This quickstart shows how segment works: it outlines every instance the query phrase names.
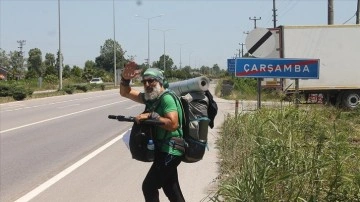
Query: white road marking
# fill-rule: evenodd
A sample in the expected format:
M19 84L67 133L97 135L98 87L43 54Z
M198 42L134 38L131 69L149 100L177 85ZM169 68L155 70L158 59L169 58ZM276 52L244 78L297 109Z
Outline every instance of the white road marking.
M80 105L78 102L77 104L73 104L59 107L56 108L61 109L62 109L75 106L79 106Z
M85 100L94 98L99 97L109 96L112 94L107 94L105 95L95 96L83 98L80 98L68 100L55 102L46 103L46 104L37 105L26 107L24 106L26 105L9 105L14 109L6 109L1 112L8 112L20 110L24 109L28 109L40 107L50 105L52 105L64 103L75 101L81 100ZM2 105L6 106L6 103L0 105L1 107ZM14 108L17 106L18 106L18 108ZM51 98L50 96L49 98Z
M138 104L131 106L125 109L130 109L140 106L144 105L142 104Z
M29 201L47 189L78 168L84 164L103 151L121 139L128 131L127 131L113 139L112 140L93 152L83 158L74 164L64 170L55 176L48 180L31 191L15 201L16 202L27 202Z
M0 134L8 132L19 129L38 124L54 120L66 117L77 114L92 110L104 107L115 104L123 102L128 100L122 100L124 101L120 101L112 103L111 103L104 105L91 108L75 112L59 116L48 119L47 119L40 121L28 124L23 125L18 127L11 128L6 130L0 131Z

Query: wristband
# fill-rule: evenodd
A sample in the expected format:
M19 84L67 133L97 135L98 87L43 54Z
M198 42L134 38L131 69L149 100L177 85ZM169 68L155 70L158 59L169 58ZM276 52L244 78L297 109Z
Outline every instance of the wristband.
M160 119L160 115L159 114L155 112L151 112L149 115L149 119L150 118L154 120L159 120Z
M127 81L121 80L120 84L123 86L127 86L126 87L130 86L130 81Z
M124 86L129 86L130 84L130 80L129 79L125 79L121 74L121 80L120 84Z

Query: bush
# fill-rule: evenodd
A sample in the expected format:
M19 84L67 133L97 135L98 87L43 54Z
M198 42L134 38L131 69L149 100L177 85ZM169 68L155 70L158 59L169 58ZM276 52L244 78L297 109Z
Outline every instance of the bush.
M76 90L80 90L84 92L87 92L89 90L89 86L85 84L86 85L77 84L79 85L74 85L74 87Z
M0 84L0 97L4 97L11 96L12 94L11 90L11 86L7 84Z
M18 87L14 87L12 91L12 97L15 99L13 100L21 101L19 100L24 100L27 96L27 92L25 88L21 86L16 86Z
M55 75L47 75L44 77L44 81L47 83L54 85L58 84L59 80L59 78Z
M32 96L32 95L34 91L33 89L27 89L26 91L27 95Z
M105 85L103 84L100 85L101 90L105 90Z
M68 94L73 94L73 93L75 89L74 87L70 85L66 85L63 89L63 91L67 93Z

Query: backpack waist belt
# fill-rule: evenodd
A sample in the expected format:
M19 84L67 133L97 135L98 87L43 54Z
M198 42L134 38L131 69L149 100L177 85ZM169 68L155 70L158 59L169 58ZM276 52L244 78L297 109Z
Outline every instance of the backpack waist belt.
M171 146L171 147L183 152L185 152L185 142L183 138L176 137L172 137L168 142L167 140L168 145Z

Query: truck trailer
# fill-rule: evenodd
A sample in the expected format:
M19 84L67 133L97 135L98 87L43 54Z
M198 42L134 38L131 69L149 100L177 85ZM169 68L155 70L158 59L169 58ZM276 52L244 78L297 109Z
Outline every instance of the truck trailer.
M301 58L320 59L319 75L319 79L299 79L299 93L307 97L312 94L321 94L323 97L323 102L329 104L336 105L352 109L359 107L360 103L360 25L327 25L323 26L281 26L277 28L279 39L279 53L281 58ZM295 93L295 79L282 79L282 88L288 93Z

